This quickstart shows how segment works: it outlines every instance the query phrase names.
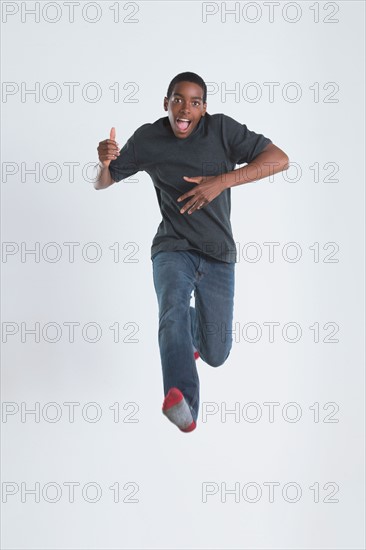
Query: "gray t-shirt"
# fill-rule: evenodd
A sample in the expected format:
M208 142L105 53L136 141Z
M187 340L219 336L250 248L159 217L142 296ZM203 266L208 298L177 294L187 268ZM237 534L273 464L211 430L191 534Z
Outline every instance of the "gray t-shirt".
M249 130L245 125L224 114L212 114L205 113L192 133L186 138L177 138L172 130L167 116L141 126L134 132L120 151L120 156L111 161L109 168L112 179L117 182L141 171L146 171L153 181L162 216L162 220L152 241L151 258L159 251L196 250L214 259L228 263L235 263L238 259L230 221L231 201L231 188L226 189L217 197L200 209L188 214L186 210L182 215L180 210L193 196L177 203L177 198L197 185L193 182L187 182L182 176L214 176L234 170L236 165L251 162L272 141L262 135Z

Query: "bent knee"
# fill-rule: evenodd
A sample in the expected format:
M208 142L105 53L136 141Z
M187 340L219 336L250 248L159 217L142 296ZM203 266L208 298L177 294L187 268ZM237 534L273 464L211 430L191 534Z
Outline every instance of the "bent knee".
M209 356L206 361L206 359L204 359L206 363L210 366L215 367L219 367L223 365L227 359L230 353L230 349L225 356L219 356L211 357Z
M223 365L224 363L224 361L216 362L218 361L206 361L207 364L212 367L219 367Z

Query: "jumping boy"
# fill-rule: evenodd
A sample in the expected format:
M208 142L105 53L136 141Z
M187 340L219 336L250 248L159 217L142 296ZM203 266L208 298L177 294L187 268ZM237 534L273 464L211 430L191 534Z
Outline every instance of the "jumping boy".
M230 220L231 200L231 187L261 179L286 169L289 161L287 155L267 138L250 130L244 125L225 114L207 114L207 87L202 78L191 71L178 74L170 83L163 104L168 116L140 126L119 151L114 127L110 132L110 138L100 142L98 148L100 170L94 184L95 189L103 189L140 171L146 171L153 181L162 217L151 247L153 278L159 309L159 327L158 336L165 397L161 412L183 432L195 430L199 409L199 380L195 361L199 357L210 366L217 367L224 363L231 350L234 295L234 269L237 258ZM195 308L189 305L194 290ZM234 170L236 164L246 164L245 166Z

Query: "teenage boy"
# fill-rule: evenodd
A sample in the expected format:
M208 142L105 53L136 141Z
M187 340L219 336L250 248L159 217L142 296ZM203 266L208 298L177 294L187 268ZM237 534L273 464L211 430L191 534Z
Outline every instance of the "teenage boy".
M195 430L199 408L199 380L195 360L199 357L210 366L218 367L226 361L232 346L232 328L234 297L234 270L237 257L230 219L231 201L231 187L261 179L286 169L289 161L287 155L267 138L254 132L227 115L207 113L207 88L203 79L194 72L179 73L170 83L163 104L168 116L140 126L127 141L121 150L116 142L115 128L110 129L110 138L100 142L98 148L100 171L94 184L95 189L103 189L140 171L146 171L153 181L162 217L151 247L153 278L159 309L159 323L158 338L163 376L164 396L162 411L183 433ZM194 290L195 307L190 306L191 295ZM247 163L244 167L235 170L235 165Z

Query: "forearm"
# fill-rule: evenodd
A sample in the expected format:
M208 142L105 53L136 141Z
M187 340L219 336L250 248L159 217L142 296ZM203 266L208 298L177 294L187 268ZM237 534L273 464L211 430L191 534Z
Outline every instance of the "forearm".
M270 176L287 169L288 168L289 158L284 152L273 144L270 144L266 149L256 157L253 161L246 165L230 172L221 175L221 180L225 188L232 187L246 183L259 180Z
M115 183L111 176L109 169L109 167L102 166L100 162L96 166L96 174L95 179L93 183L95 189L97 190L104 189Z

